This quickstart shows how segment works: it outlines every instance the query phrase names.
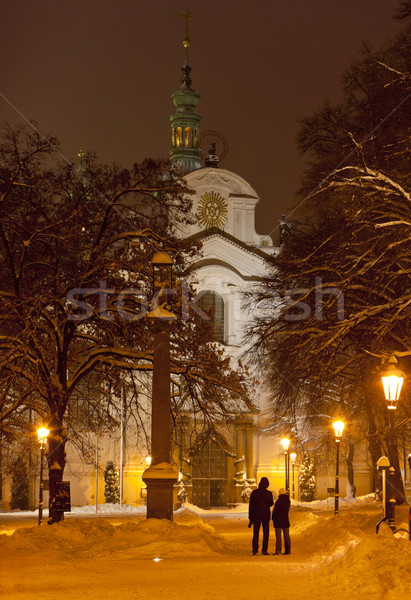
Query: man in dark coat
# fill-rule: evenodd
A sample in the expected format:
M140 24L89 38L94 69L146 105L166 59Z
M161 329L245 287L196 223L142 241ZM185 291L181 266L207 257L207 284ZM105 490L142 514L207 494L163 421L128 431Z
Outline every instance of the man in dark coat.
M281 554L282 540L282 532L284 537L284 554L291 554L291 544L289 531L290 525L289 519L290 499L285 489L281 488L279 491L279 495L274 506L272 517L275 530L276 540L276 549L275 554Z
M253 555L258 554L259 540L259 536L260 526L262 526L263 533L262 554L267 555L268 553L269 530L270 514L270 507L274 505L272 492L267 489L269 486L269 482L266 477L262 477L259 483L258 489L253 490L250 496L249 507L249 528L253 523L253 532L252 547Z

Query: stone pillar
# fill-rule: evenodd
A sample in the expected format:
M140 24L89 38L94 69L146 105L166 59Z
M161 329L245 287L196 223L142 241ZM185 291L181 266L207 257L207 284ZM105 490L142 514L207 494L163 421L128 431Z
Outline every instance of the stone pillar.
M177 470L168 463L159 463L156 465L151 465L143 474L143 480L147 487L147 519L152 518L173 520L173 492L174 486L178 479L178 475Z
M245 456L244 443L244 432L242 424L237 424L236 429L236 449L237 459L242 458L240 457Z
M252 479L253 477L253 430L252 425L247 425L245 434L246 434L245 454L245 458L246 474L247 479Z
M170 351L168 323L158 323L158 328L154 340L153 365L152 404L151 449L152 462L149 468L144 471L142 479L147 486L147 518L173 519L173 487L178 479L177 469L171 466L170 462L171 432L170 366Z

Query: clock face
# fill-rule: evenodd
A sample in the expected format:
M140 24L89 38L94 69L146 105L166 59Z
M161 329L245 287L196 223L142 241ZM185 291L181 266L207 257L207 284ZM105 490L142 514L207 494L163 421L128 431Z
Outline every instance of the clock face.
M198 217L200 224L204 227L209 228L216 227L222 229L226 221L227 215L227 203L225 199L221 194L211 191L213 192L207 192L202 195L198 203Z

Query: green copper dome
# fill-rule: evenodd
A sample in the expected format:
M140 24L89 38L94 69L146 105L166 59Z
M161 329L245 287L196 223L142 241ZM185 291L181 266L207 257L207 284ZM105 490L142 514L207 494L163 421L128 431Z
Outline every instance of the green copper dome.
M170 158L172 163L176 166L180 173L185 174L201 167L199 141L201 116L197 113L196 109L200 96L191 86L191 80L190 76L191 68L186 57L182 70L183 76L182 76L180 89L172 94L173 103L176 109L174 114L170 116L172 135L172 147L170 151Z

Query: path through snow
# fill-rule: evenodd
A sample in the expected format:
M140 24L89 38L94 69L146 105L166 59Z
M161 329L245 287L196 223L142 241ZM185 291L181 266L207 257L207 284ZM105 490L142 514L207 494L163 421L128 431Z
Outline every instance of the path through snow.
M189 505L176 513L174 522L145 520L143 512L125 508L121 515L108 512L101 518L96 518L84 509L57 525L36 527L34 519L24 521L23 515L0 515L0 568L1 574L0 600L70 600L74 599L177 600L188 598L195 600L246 600L252 595L264 600L278 599L352 600L368 598L375 600L406 600L411 588L411 544L408 539L394 537L388 527L382 527L380 535L375 535L375 524L380 516L380 507L374 503L351 503L336 518L329 512L294 505L291 512L292 552L290 556L251 556L251 534L244 506L230 511L203 511ZM408 507L402 507L398 514L397 523L407 520ZM271 528L271 549L275 542Z

